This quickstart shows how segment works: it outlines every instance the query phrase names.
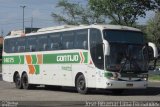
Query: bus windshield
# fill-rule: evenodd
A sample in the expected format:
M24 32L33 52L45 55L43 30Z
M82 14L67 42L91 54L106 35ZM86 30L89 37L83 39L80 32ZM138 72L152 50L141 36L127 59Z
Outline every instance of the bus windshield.
M143 34L140 32L127 31L121 30L104 30L104 37L108 42L109 40L110 48L110 55L108 56L106 56L106 70L110 71L121 72L127 72L138 73L147 72L147 64L148 66L147 56L143 50L144 44Z

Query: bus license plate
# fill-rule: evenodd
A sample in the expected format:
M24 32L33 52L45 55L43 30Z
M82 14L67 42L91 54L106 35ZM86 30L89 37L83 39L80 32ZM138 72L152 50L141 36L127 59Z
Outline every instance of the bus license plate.
M127 87L133 87L133 84L131 83L126 84Z

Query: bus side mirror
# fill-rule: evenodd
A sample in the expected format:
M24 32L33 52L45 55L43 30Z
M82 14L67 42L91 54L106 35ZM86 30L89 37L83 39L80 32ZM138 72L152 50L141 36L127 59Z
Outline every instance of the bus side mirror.
M158 50L155 44L151 42L148 42L148 51L149 59L157 59L159 55L158 54Z
M104 47L103 45L104 51L104 55L110 55L110 49L109 42L105 40L103 40Z

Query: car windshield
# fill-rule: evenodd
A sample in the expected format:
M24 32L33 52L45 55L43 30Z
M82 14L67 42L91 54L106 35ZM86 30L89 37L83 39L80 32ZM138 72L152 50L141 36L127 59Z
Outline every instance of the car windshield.
M136 73L141 72L147 72L148 67L147 55L145 54L143 49L144 45L143 37L142 33L138 32L128 31L116 31L115 29L113 33L113 30L105 30L104 33L104 37L108 42L109 40L110 48L110 55L105 57L107 59L105 60L106 66L106 70L118 72L132 72Z

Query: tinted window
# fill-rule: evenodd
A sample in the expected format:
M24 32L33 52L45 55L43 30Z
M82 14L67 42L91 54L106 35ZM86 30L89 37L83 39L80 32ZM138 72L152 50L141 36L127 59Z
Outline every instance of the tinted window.
M14 53L18 51L17 45L18 41L17 43L17 38L13 38L15 39L10 39L9 43L10 41L9 46L11 48L11 52L13 52Z
M76 31L76 35L75 44L75 48L78 49L88 49L88 29L84 30L80 30Z
M96 29L90 29L90 50L92 59L96 67L98 67L100 69L104 69L104 60L103 51L102 38L100 30Z
M75 38L74 33L73 31L68 31L70 32L63 32L62 35L62 43L63 49L73 49L74 47L74 36Z
M18 38L14 38L12 39L5 39L4 46L4 51L8 53L15 53L19 51L18 48Z
M35 36L31 36L27 38L27 53L29 51L30 52L34 52L38 50L37 47L37 38ZM40 44L40 43L39 42L39 44Z
M49 50L48 37L47 35L42 35L44 36L39 36L38 41L39 44L38 45L39 51L45 51Z
M49 42L48 47L49 45L49 50L58 50L62 48L61 43L61 38L60 33L56 33L54 34L50 34L49 38L48 36Z
M17 52L25 52L26 45L25 38L17 38L17 49L18 47Z
M144 42L143 33L141 32L132 31L118 30L104 30L104 38L110 42L125 43L129 43L140 44L144 44Z
M10 53L10 46L9 48L10 45L10 41L9 43L10 40L9 39L5 39L4 42L4 51L8 53Z

